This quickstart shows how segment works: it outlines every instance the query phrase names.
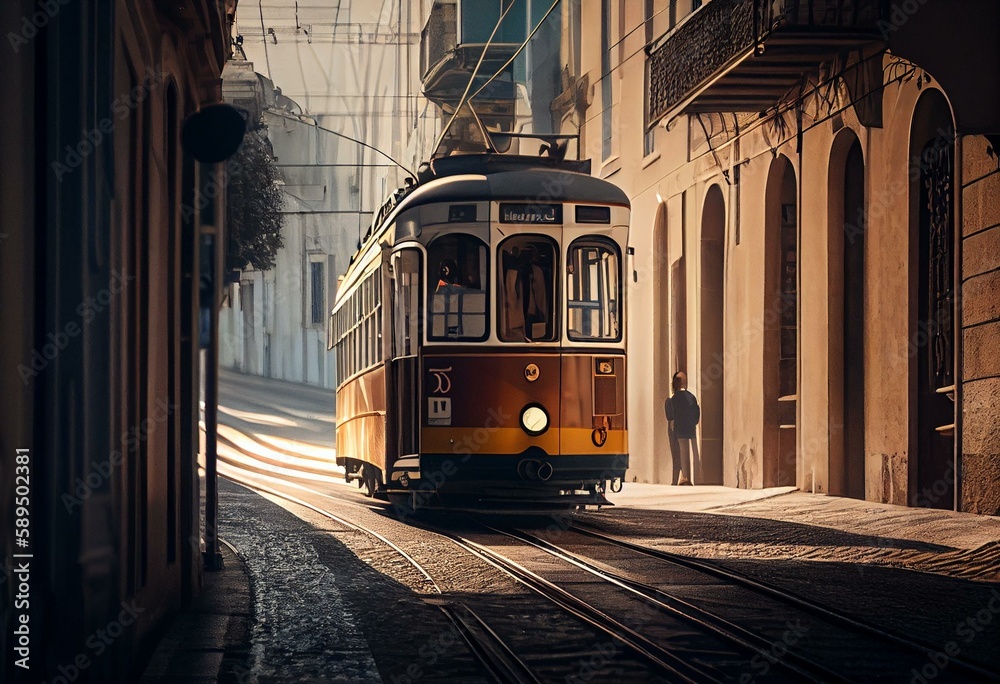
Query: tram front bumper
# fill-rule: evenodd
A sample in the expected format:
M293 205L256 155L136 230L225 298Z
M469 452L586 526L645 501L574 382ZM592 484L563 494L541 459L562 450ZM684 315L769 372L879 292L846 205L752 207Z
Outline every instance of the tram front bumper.
M479 487L502 485L504 489L517 488L550 490L583 489L617 479L623 479L628 465L628 454L572 455L548 455L541 451L529 450L520 454L423 454L419 456L419 479L414 479L413 458L408 458L403 469L394 468L390 481L390 488L409 489L419 487L426 490L428 483L435 491L472 491Z

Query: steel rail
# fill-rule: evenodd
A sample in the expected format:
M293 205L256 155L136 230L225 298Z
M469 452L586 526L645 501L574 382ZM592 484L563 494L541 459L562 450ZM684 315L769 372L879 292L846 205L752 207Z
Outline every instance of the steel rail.
M739 573L708 562L642 546L586 528L587 523L577 521L569 528L575 532L692 570L713 576L752 590L796 607L802 610L851 629L917 652L928 657L941 651L936 646L892 633L870 624L862 622L844 613L810 601L793 592L764 583ZM975 675L983 681L1000 682L1000 675L983 667L955 657L949 657L949 665Z
M771 641L758 634L745 629L722 617L697 607L681 598L650 585L627 578L600 568L581 556L558 546L544 539L520 530L513 532L484 525L492 531L516 539L540 549L561 560L585 571L635 595L650 604L700 628L708 630L743 649L771 660L770 652ZM813 661L789 651L781 659L771 663L792 673L805 680L816 682L850 682L846 678Z
M420 573L439 595L443 593L440 588L427 571L415 559L393 542L374 530L347 520L342 517L289 494L265 485L236 477L227 474L226 477L248 488L257 490L283 499L309 509L316 513L333 520L353 530L364 533L374 537L395 551L412 565Z
M691 683L700 682L723 682L719 677L685 661L681 657L604 612L600 610L496 551L465 538L458 534L417 524L421 528L450 540L464 550L496 567L515 580L576 617L586 624L607 634L621 643L630 650L638 654L679 681Z
M446 601L427 601L436 604L454 625L471 651L499 684L511 683L516 684L541 684L539 680L524 662L473 610L463 603L454 604Z
M442 598L430 598L424 600L439 607L454 625L474 656L493 679L502 684L508 682L515 684L538 684L538 680L527 666L499 636L483 620L464 604L455 605ZM388 546L401 556L423 575L425 579L439 596L443 596L444 592L423 566L404 550L383 535L363 525L352 522L334 513L284 492L265 485L228 474L223 476L246 487L281 498L331 519L349 528L372 536ZM346 504L378 512L382 510L345 499L325 494L294 483L287 484L315 495L325 496ZM470 615L470 620L460 614L459 607Z

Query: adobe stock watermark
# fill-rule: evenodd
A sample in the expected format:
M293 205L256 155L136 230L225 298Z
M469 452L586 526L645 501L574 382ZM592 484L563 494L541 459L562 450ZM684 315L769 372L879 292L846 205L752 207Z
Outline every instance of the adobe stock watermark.
M608 666L620 652L620 645L614 639L596 643L590 653L589 657L577 659L577 672L567 676L563 679L568 684L576 684L590 681Z
M133 625L140 613L144 613L145 609L133 601L120 603L120 610L116 618L87 637L84 643L88 650L78 653L70 663L59 665L57 669L58 674L43 684L71 684L81 678L93 663L92 658L99 657L125 632L127 627Z
M408 664L403 674L396 675L390 674L389 681L393 684L413 684L424 676L426 668L432 667L444 655L463 642L462 636L452 624L448 629L431 638L418 649L419 660Z
M7 38L15 55L22 47L27 45L37 36L39 31L47 25L58 13L62 6L68 4L71 0L40 0L37 4L38 10L31 14L23 16L19 32L8 32Z
M81 165L85 159L91 155L115 129L118 123L128 118L132 111L142 103L150 94L164 83L165 75L161 72L148 71L141 82L128 92L117 96L111 103L112 115L102 118L93 129L81 131L81 138L77 143L65 146L63 157L50 163L58 183L65 177Z
M780 638L772 642L768 650L751 657L750 666L754 673L747 672L742 674L739 679L739 684L751 684L756 681L756 677L764 677L769 673L772 667L780 662L782 658L789 653L790 649L808 635L809 630L799 619L794 622L786 621L786 629L782 634Z
M865 206L858 208L854 221L845 223L845 238L848 244L853 244L857 239L862 238L873 221L877 222L899 211L899 201L911 190L912 184L919 182L922 174L928 172L941 163L955 142L957 134L952 126L938 128L932 141L919 153L912 154L909 161L907 179L895 179L879 185Z
M461 465L469 462L475 453L479 452L492 436L512 417L501 409L490 408L483 426L473 430L464 438L453 445L452 452L455 458L443 461L439 469L426 473L422 473L422 480L418 488L412 491L410 499L405 503L396 502L393 507L399 520L404 521L414 515L432 501L438 489L459 472Z
M96 296L89 297L78 305L75 311L81 322L73 320L67 322L60 331L48 333L41 347L33 349L26 363L19 364L17 369L24 386L28 386L31 380L47 369L50 363L56 359L62 351L70 345L71 341L81 335L84 327L91 322L110 305L114 297L124 290L128 282L134 280L135 276L113 271L109 285L98 292Z
M164 399L160 398L156 402L148 417L144 418L139 424L131 427L121 435L120 442L122 448L113 450L105 461L91 461L91 470L84 476L76 478L73 492L63 492L61 500L67 511L70 515L107 482L116 468L122 464L127 454L134 453L156 430L159 425L163 424L174 411L176 406L168 404Z
M977 639L980 634L995 621L1000 613L1000 590L992 589L990 598L985 607L963 619L955 626L955 636L961 639L961 644L957 639L948 641L941 651L933 651L927 655L927 662L921 667L919 671L915 668L911 669L911 674L910 684L927 684L942 674L953 660L962 653L962 643L967 646Z
M955 484L955 471L953 462L949 462L942 476L936 480L930 485L925 487L920 491L914 493L911 499L911 505L915 507L929 507L933 506L952 491Z
M928 1L926 0L905 0L900 3L893 3L887 19L879 19L877 22L877 27L881 33L883 39L888 40L890 34L900 29Z

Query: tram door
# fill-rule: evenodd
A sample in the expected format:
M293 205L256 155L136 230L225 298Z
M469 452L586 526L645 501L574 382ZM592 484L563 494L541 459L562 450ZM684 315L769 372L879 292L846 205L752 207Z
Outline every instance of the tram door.
M387 473L398 458L418 453L419 447L419 382L418 353L421 334L421 300L422 256L418 249L404 248L383 256L383 282L389 297L390 306L384 309L383 330L383 344L386 360L386 463Z
M588 347L574 346L572 354L563 353L563 395L562 418L565 436L563 446L564 452L590 455L627 454L625 412L625 359L623 351L608 352L607 348L622 342L624 333L624 309L622 271L622 244L627 244L627 225L595 229L594 225L575 225L564 227L566 302L566 325L567 343L588 343ZM585 217L592 219L605 218L610 225L611 214L598 211Z

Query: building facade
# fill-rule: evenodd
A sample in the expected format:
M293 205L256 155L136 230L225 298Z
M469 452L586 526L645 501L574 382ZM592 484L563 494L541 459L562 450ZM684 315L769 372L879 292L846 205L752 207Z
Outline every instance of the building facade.
M201 587L202 566L198 468L199 310L215 308L222 209L217 168L199 164L182 147L182 125L187 116L220 99L220 73L228 54L235 1L43 3L16 0L2 5L5 134L0 139L4 163L0 176L0 290L3 294L0 389L5 397L0 466L3 554L0 578L0 679L8 681L134 682L165 621ZM18 651L22 639L14 630L28 624L30 652ZM28 522L28 536L15 535L14 512ZM94 637L114 623L117 635L108 643ZM12 571L25 562L31 565L30 581ZM16 599L24 580L30 587L30 601ZM15 476L23 477L22 488L15 502ZM28 562L13 554L31 552Z
M655 320L652 331L632 328L630 338L630 473L641 482L674 482L663 409L673 371L684 370L701 404L702 482L739 487L796 486L800 489L912 506L925 506L1000 514L1000 368L995 350L1000 339L997 208L1000 60L995 34L1000 27L1000 9L990 2L758 2L738 0L624 2L603 0L568 4L580 13L578 27L564 31L563 60L570 75L557 103L563 132L578 132L598 174L619 184L633 200L631 239L637 255L629 311L632 320Z
M242 37L242 46L226 75L234 97L240 97L240 84L250 83L245 74L256 72L261 116L272 146L284 193L284 246L277 254L275 267L266 271L243 270L232 287L221 315L221 365L243 372L333 388L336 382L332 353L327 351L326 322L339 279L387 194L403 184L404 179L413 167L409 142L425 113L416 75L421 7L417 2L353 4L341 3L307 6L287 0L267 0L238 14L235 31Z

